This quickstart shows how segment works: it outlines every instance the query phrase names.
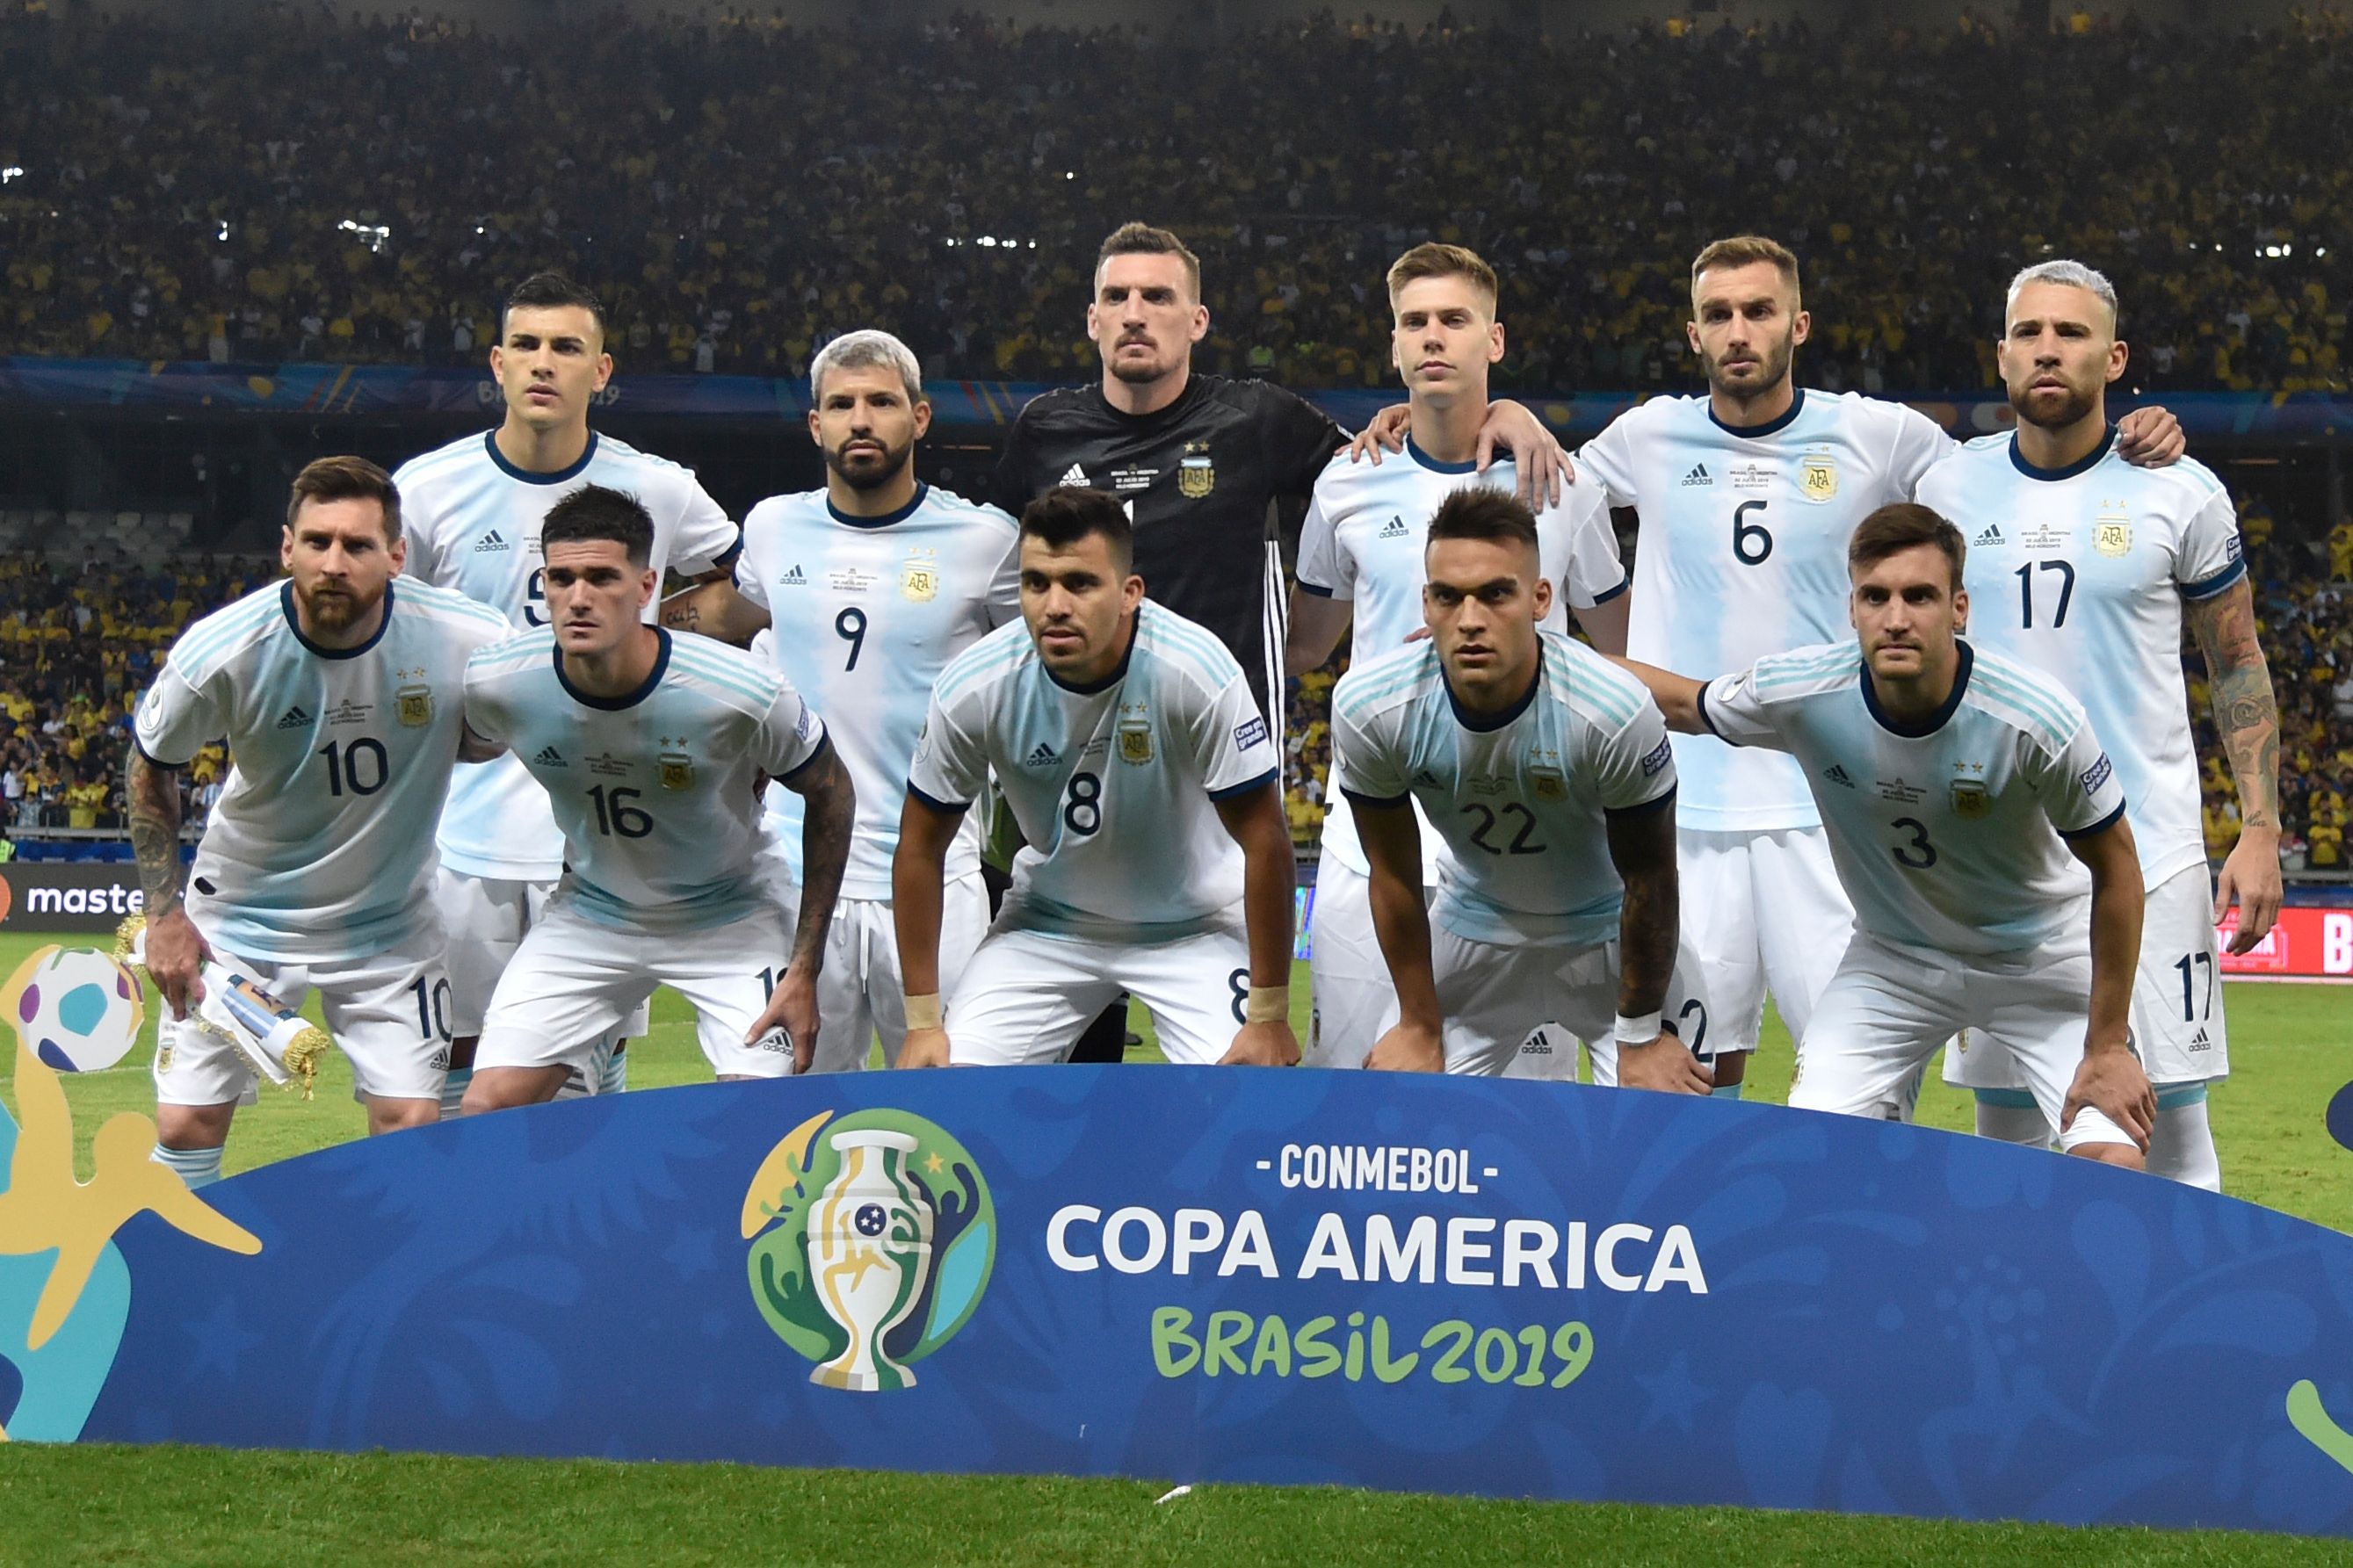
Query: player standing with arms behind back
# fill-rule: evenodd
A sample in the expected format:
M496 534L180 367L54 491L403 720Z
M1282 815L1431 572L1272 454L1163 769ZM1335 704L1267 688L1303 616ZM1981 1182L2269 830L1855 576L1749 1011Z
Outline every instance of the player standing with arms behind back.
M1288 1018L1294 868L1274 748L1239 665L1203 628L1145 599L1145 583L1132 571L1131 531L1117 499L1096 489L1054 489L1026 509L1021 524L1020 589L1024 624L1003 627L957 657L939 680L910 774L894 867L894 902L910 1021L901 1065L1004 1064L1059 1060L1105 1004L1124 989L1152 1011L1164 1051L1176 1062L1291 1065L1299 1052ZM944 856L967 808L993 770L1025 839L1008 899L944 1011L935 976Z
M1466 487L1509 490L1517 476L1508 460L1476 472L1479 433L1488 416L1488 372L1504 353L1504 328L1495 318L1498 280L1485 260L1461 247L1424 243L1399 256L1386 277L1394 318L1392 358L1409 391L1411 424L1403 457L1378 465L1337 456L1320 476L1302 533L1285 662L1297 670L1320 668L1346 634L1352 664L1388 653L1424 627L1425 537L1440 504ZM1347 795L1335 791L1324 818L1313 920L1314 1021L1307 1052L1311 1066L1356 1066L1363 1061L1396 1001L1366 891L1369 869ZM1625 576L1601 487L1591 484L1570 488L1563 503L1535 513L1541 572L1548 585L1545 626L1565 631L1568 608L1605 653L1625 652ZM1438 887L1440 835L1423 820L1423 886ZM1575 1074L1572 1053L1550 1063Z
M280 552L288 576L195 623L176 642L137 711L127 784L131 829L145 895L145 963L173 1015L159 1028L157 1158L195 1187L216 1179L234 1110L255 1092L255 1076L219 1034L186 1016L205 999L199 967L213 953L298 1006L307 987L319 991L327 1024L349 1058L372 1134L437 1120L447 1059L445 945L433 903L431 825L460 752L463 672L468 656L506 635L501 617L461 595L424 584L396 583L405 551L399 494L385 473L360 458L324 458L307 466L295 479ZM234 761L227 786L207 821L183 902L178 772L204 744L225 734Z
M1605 485L1612 504L1640 510L1628 647L1631 658L1699 679L1737 671L1767 655L1848 637L1847 542L1862 518L1885 504L1911 500L1921 476L1957 445L1928 417L1895 403L1798 388L1791 366L1810 331L1794 255L1771 239L1745 235L1711 243L1694 259L1689 342L1709 381L1706 397L1656 397L1625 413L1577 453L1578 465ZM1677 736L1680 850L1687 944L1699 954L1714 1017L1703 1048L1715 1059L1718 1093L1737 1095L1746 1053L1756 1047L1767 989L1794 1037L1803 1036L1814 998L1837 965L1853 919L1804 775L1788 759L1699 736ZM2178 428L2161 410L2142 410L2126 422L2137 460L2168 461L2181 450Z
M506 408L501 426L411 459L396 475L410 516L409 574L463 593L505 615L518 631L548 625L540 528L550 507L587 485L601 485L637 497L654 521L651 569L722 577L736 546L737 530L688 470L590 429L588 413L612 375L602 309L592 293L557 274L541 272L515 288L504 305L501 338L489 355ZM454 1110L470 1075L474 1039L498 976L540 911L563 867L563 840L543 790L514 756L460 773L438 826L441 869L438 897L449 942L453 1065L444 1108ZM593 1051L582 1084L592 1092L618 1089L626 1079L617 1037Z
M1998 359L2019 422L2013 434L1977 439L1928 472L1920 493L1968 537L1973 644L2049 673L2082 701L2116 764L2148 892L2132 1010L2134 1034L2158 1096L2147 1164L2152 1172L2219 1192L2221 1174L2207 1110L2208 1086L2230 1070L2215 925L2234 901L2241 910L2232 951L2247 952L2269 931L2280 907L2277 711L2232 502L2219 478L2195 461L2144 471L2119 459L2105 413L2105 388L2125 371L2128 349L2116 336L2116 294L2103 274L2064 259L2025 268L2010 284ZM2212 684L2212 710L2242 805L2242 833L2215 885L2210 884L2200 816L2201 791L2180 658L2184 620L2194 632ZM2053 1131L2012 1062L1997 1050L1947 1051L1946 1079L1975 1089L1979 1133L2027 1144L2048 1144Z

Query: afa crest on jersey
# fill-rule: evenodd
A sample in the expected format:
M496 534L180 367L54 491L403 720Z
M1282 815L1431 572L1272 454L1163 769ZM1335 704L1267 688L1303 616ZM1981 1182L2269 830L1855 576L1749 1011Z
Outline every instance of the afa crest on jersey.
M905 599L919 604L931 602L936 597L940 585L940 573L935 552L920 546L912 550L902 570L901 593Z
M1974 780L1954 780L1950 787L1950 805L1956 816L1965 820L1981 820L1991 813L1992 800L1985 783Z
M406 727L422 727L429 725L433 719L433 704L429 688L421 684L401 686L396 691L396 710L398 722Z
M1208 453L1208 443L1205 440L1187 443L1179 463L1177 476L1180 493L1187 499L1200 499L1212 493L1216 480L1214 467Z
M1154 752L1152 731L1148 711L1140 706L1123 706L1117 726L1119 755L1123 763L1136 765L1147 764L1153 760Z
M1834 458L1826 455L1812 455L1800 459L1799 476L1799 491L1805 500L1815 502L1827 502L1837 495L1839 488L1838 469Z
M2094 537L2094 549L2104 556L2120 558L2129 553L2132 541L2131 527L2128 517L2106 514L2096 521Z
M683 752L665 752L658 755L658 779L662 788L673 791L682 791L691 787L694 781L694 772L691 758Z
M1527 765L1526 771L1533 793L1540 799L1557 801L1566 799L1568 793L1564 772L1557 763L1556 753L1543 752Z

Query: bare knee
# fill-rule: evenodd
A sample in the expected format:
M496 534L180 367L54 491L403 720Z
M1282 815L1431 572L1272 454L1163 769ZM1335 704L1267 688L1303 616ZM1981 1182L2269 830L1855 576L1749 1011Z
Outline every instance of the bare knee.
M2146 1159L2137 1148L2127 1143L2097 1142L2081 1145L2068 1152L2072 1155L2135 1171L2146 1170Z
M547 1068L478 1068L467 1086L459 1114L469 1116L551 1100L561 1089L568 1069L559 1066Z
M167 1148L187 1150L223 1148L237 1106L232 1102L202 1106L158 1104L156 1117L158 1142Z
M439 1108L438 1100L371 1096L366 1102L370 1135L377 1135L413 1127L427 1125L438 1120Z

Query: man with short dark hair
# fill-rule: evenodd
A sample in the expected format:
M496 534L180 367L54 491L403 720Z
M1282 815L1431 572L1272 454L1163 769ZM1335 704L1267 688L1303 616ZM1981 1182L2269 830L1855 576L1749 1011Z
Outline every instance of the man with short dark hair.
M1858 912L1857 929L1801 1036L1791 1106L1889 1119L1902 1113L1927 1057L1964 1026L2016 1058L2067 1152L2139 1169L2157 1108L2128 1023L2143 910L2143 883L2116 771L2077 702L2036 670L1973 647L1957 636L1969 611L1960 533L1929 508L1899 502L1867 516L1847 547L1853 640L1773 655L1705 683L1632 663L1674 730L1789 753L1811 791L1843 889Z
M636 498L592 485L551 507L543 523L549 626L511 638L469 661L464 682L469 757L513 752L545 792L563 833L565 873L501 977L489 1006L463 1109L470 1114L548 1100L589 1062L595 1045L667 983L697 1007L701 1047L720 1079L779 1077L807 1066L818 1037L817 973L849 846L855 795L821 723L773 667L712 639L678 636L643 622L660 584L651 565L656 525ZM763 864L758 786L763 776L803 796L807 805L799 917L787 952L774 867Z
M296 477L280 547L287 576L195 623L177 641L136 711L127 783L131 832L145 896L144 963L168 1006L153 1069L158 1100L158 1158L196 1187L216 1179L234 1110L253 1098L258 1079L213 1018L231 999L208 994L198 972L214 956L294 1005L317 989L328 1026L349 1059L372 1133L437 1119L448 1043L435 1023L448 1003L443 936L432 898L434 856L430 834L459 757L466 658L506 635L502 618L461 595L418 582L395 583L406 552L399 493L385 471L357 457L314 460ZM180 773L205 744L225 735L235 762L183 888Z
M1275 747L1234 658L1203 628L1150 601L1133 564L1133 534L1119 500L1099 489L1054 489L1025 509L1020 531L1021 624L1005 626L958 655L938 679L910 774L893 869L894 912L907 993L902 1066L1049 1061L1063 1057L1091 1018L1124 988L1152 1011L1163 1050L1176 1062L1290 1065L1299 1053L1288 1019L1294 874ZM993 771L1025 839L1003 910L944 1007L937 982L944 858L965 812Z
M1683 1046L1681 1032L1698 1033L1706 1011L1678 959L1673 764L1662 716L1638 679L1542 623L1552 608L1553 584L1542 567L1536 519L1514 496L1461 489L1443 500L1427 525L1423 602L1430 637L1354 664L1333 698L1334 777L1357 811L1373 924L1395 987L1369 1067L1501 1075L1531 1031L1555 1021L1590 1043L1597 1082L1704 1094L1710 1076ZM1425 911L1421 813L1451 851L1448 875Z

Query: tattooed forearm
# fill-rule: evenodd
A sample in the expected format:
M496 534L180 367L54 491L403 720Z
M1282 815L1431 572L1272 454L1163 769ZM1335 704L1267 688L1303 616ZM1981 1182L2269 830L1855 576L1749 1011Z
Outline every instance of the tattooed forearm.
M2279 724L2272 681L2258 636L2251 585L2243 580L2223 593L2190 606L2190 623L2207 666L2214 720L2239 795L2242 825L2277 830L2281 825L2278 790Z
M179 850L181 811L176 771L153 764L133 747L128 765L126 793L130 830L144 896L144 912L152 921L181 907L183 869Z
M803 853L804 872L798 921L789 963L795 967L818 965L845 872L856 810L853 784L839 757L829 747L786 786L801 795L804 803Z
M1675 858L1674 813L1671 807L1632 814L1610 814L1607 829L1612 859L1625 889L1620 917L1621 971L1618 1011L1635 1018L1662 1009L1666 997L1678 949L1679 897Z

